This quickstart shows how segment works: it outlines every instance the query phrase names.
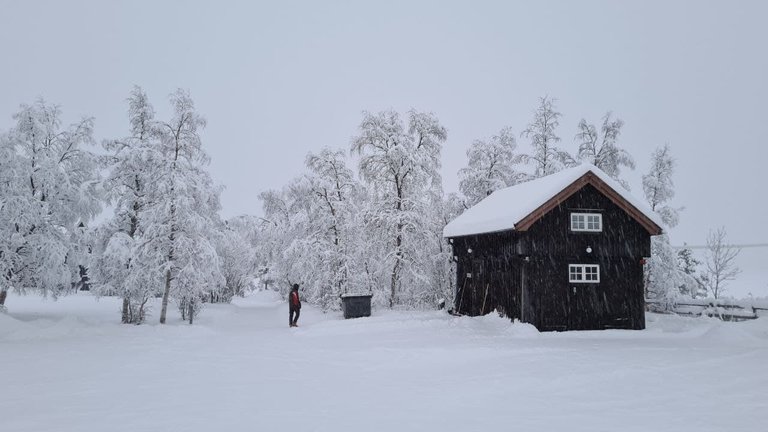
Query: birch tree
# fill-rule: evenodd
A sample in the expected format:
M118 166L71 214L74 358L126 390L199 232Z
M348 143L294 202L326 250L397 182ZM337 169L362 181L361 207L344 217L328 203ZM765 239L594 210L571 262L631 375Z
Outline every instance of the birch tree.
M101 210L101 196L96 156L85 147L93 145L93 118L85 118L67 127L63 127L60 108L40 100L31 105L22 105L20 111L13 116L16 125L0 137L0 161L2 165L0 179L0 265L0 306L4 305L9 289L20 293L33 292L55 296L69 289L72 283L80 279L80 269L83 259L79 246L83 232L78 225L86 224Z
M562 114L556 108L555 99L546 96L539 99L539 107L535 110L533 120L520 135L529 139L533 153L521 155L521 161L534 167L533 179L552 174L559 171L565 167L574 165L575 161L568 153L560 149L557 145L561 140L556 132Z
M646 298L658 302L663 310L670 309L678 295L680 286L689 285L696 282L677 265L677 256L670 244L668 234L664 233L651 239L651 256L645 268L645 284ZM648 174L643 176L643 187L646 199L652 210L657 212L660 216L665 230L676 226L679 220L678 210L671 207L668 202L674 197L674 185L672 179L674 171L674 162L668 145L653 151L651 166Z
M689 296L693 299L707 295L706 289L703 284L704 279L700 273L699 268L702 263L695 258L691 249L686 247L677 251L677 258L678 268L689 277L688 281L679 286L680 293L685 296Z
M338 302L339 295L350 291L350 274L355 271L352 255L354 251L354 240L359 234L359 228L355 223L356 208L355 203L360 187L352 171L346 165L344 152L340 150L331 150L326 148L317 154L308 154L306 161L306 165L310 172L309 183L315 203L317 218L312 221L316 224L317 242L322 245L324 265L321 274L325 275L319 283L325 287L320 303L325 307Z
M728 244L725 228L721 227L714 231L710 231L707 240L705 258L706 277L703 279L705 286L710 294L716 299L720 298L726 290L728 282L735 280L738 275L741 271L736 264L736 259L741 251L739 248Z
M651 167L649 171L642 179L644 192L646 199L652 210L659 214L665 224L670 227L676 226L679 220L679 209L671 207L669 203L674 196L674 184L672 178L674 172L675 164L669 145L665 144L664 146L653 150L651 161Z
M128 99L128 114L130 134L124 139L105 141L103 145L108 154L102 157L109 172L104 184L108 199L114 204L114 216L98 230L92 270L97 293L122 296L121 321L126 324L141 324L147 315L149 299L160 292L161 287L157 279L150 277L159 264L154 255L140 254L139 246L142 242L147 207L151 205L152 189L160 174L154 169L159 156L159 125L155 119L155 112L144 91L138 86L133 88Z
M603 122L599 132L593 124L588 124L584 118L580 121L578 127L579 132L575 135L579 146L577 158L596 166L605 172L612 178L620 183L625 189L629 190L629 183L620 178L621 167L635 168L635 161L626 150L619 147L617 141L624 123L620 118L612 119L612 113L608 111L603 118Z
M224 288L219 292L210 292L210 302L230 302L234 296L244 296L251 283L258 275L258 256L254 236L256 228L255 223L250 216L241 216L227 221L223 230L217 237L216 246L217 255L219 256L220 268L224 281Z
M459 189L467 199L465 204L467 208L472 206L496 190L516 184L521 178L522 174L514 169L519 158L514 154L517 146L512 128L505 128L488 140L475 140L467 151L468 162L466 167L459 170Z
M315 273L312 268L315 262L312 258L317 256L314 237L310 222L313 218L312 194L310 186L306 177L301 177L293 180L280 190L268 190L259 195L264 210L264 220L262 226L262 251L267 270L263 278L276 284L276 289L286 297L290 288L295 283L301 284L304 299L310 302L317 301L316 293L311 289L307 293L307 288L313 288Z
M651 255L645 266L644 280L645 286L645 298L656 303L654 309L664 311L671 309L680 293L678 288L683 285L689 285L690 277L678 268L676 261L677 256L670 244L666 234L661 235L653 237L651 243Z
M359 173L368 184L370 209L369 227L378 232L377 238L384 242L380 246L384 253L381 264L389 267L388 275L389 295L388 303L391 308L399 302L398 295L405 285L414 288L413 283L423 276L419 271L419 261L425 257L419 251L425 235L429 236L429 228L424 216L430 212L429 206L441 183L439 172L441 144L446 140L447 132L434 115L410 110L405 124L394 110L375 113L364 112L358 135L353 138L351 149L353 153L359 156Z
M213 230L221 229L218 216L220 190L214 184L205 167L210 160L203 149L199 132L207 123L196 111L193 102L187 91L178 90L169 97L174 110L171 121L158 123L159 150L155 161L157 177L152 190L152 197L146 210L145 241L142 245L142 255L159 260L163 278L163 285L160 323L165 323L169 299L173 296L177 301L184 317L192 321L201 307L201 298L212 291L218 290L224 283L213 241Z
M299 283L305 300L318 305L325 309L339 309L341 294L366 290L364 266L360 264L365 257L360 247L364 243L362 225L358 209L359 201L364 196L360 185L353 173L346 165L344 151L325 149L316 154L308 154L306 161L308 172L279 191L268 191L259 196L263 200L265 220L263 249L268 250L268 268L267 279L277 281L278 288L284 295L293 283Z

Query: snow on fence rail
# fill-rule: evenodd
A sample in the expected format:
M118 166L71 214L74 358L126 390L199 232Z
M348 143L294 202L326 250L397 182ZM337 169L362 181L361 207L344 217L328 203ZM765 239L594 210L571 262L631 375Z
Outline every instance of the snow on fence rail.
M761 316L768 316L768 299L755 300L755 299L742 300L726 299L680 299L672 305L671 312L675 313L679 315L716 317L726 321L741 321L755 319ZM646 305L649 310L658 310L663 309L663 302L651 300L646 300Z

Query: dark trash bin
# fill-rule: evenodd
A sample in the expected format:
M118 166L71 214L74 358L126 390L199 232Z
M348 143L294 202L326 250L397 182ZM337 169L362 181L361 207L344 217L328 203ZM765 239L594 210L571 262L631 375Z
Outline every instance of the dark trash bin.
M342 302L342 307L345 320L351 318L368 317L371 315L371 300L372 294L345 294L341 296Z

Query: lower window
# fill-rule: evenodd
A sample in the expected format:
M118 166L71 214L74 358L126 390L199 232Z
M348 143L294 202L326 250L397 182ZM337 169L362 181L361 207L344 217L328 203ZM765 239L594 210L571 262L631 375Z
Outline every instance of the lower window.
M600 283L600 276L599 265L587 264L569 264L569 282L574 283Z

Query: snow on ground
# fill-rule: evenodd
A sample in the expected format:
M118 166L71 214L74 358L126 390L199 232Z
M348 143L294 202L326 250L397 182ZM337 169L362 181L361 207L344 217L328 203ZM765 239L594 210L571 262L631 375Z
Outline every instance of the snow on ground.
M0 431L50 431L420 431L533 430L544 431L768 431L768 318L730 324L713 319L648 315L648 331L612 331L539 333L533 327L493 316L455 318L443 312L397 312L377 310L371 318L344 321L338 313L326 314L305 306L298 329L287 328L287 305L273 294L262 292L229 305L209 305L194 326L185 325L173 314L170 325L150 325L128 326L119 324L119 300L78 295L52 302L33 297L8 297L9 314L0 316Z

